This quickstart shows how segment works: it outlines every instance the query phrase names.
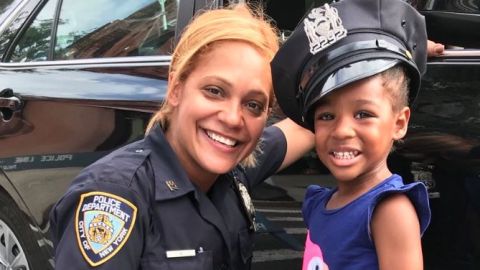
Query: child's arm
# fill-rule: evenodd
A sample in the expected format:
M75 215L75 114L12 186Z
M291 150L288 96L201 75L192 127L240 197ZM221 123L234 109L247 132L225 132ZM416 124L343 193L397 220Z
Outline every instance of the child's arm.
M374 212L371 223L372 235L374 241L379 262L379 269L384 270L394 270L401 269L416 270L423 269L423 258L421 244L421 237L419 220L413 205L407 196L403 194L396 194L388 197L380 202L377 206Z

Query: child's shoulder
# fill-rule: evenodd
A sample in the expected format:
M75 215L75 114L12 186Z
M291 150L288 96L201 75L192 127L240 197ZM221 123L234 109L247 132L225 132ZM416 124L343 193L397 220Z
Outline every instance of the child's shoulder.
M309 219L314 209L318 209L319 206L321 210L322 209L334 191L330 188L328 188L316 185L311 185L307 188L306 192L302 207L302 211L304 219L307 224L309 223Z
M415 182L407 184L404 184L401 177L397 175L393 175L391 178L386 180L378 191L372 210L378 208L381 203L381 208L390 207L407 207L412 204L415 209L420 222L422 234L425 230L430 222L430 212L428 192L424 184L420 182Z
M317 185L310 185L309 187L308 185L305 195L305 199L320 199L331 194L332 192L332 188L325 187Z

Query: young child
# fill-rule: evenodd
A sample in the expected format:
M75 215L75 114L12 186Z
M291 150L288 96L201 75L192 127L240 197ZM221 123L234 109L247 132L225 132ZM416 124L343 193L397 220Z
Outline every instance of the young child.
M303 269L325 269L324 261L330 270L357 269L365 270L380 269L423 269L421 236L429 224L430 216L427 190L422 183L404 184L400 176L392 173L387 166L387 159L395 141L402 139L406 134L410 115L409 105L417 95L421 77L425 70L427 53L427 39L424 19L417 11L402 0L342 0L313 9L303 20L277 54L271 64L275 92L280 106L287 116L315 132L316 153L337 181L337 186L332 189L316 186L309 186L303 206L303 214L308 230Z

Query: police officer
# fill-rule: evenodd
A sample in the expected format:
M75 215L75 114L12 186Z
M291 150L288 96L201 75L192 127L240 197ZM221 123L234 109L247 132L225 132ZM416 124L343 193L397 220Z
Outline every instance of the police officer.
M313 146L313 134L288 119L266 129L262 134L273 100L271 76L269 63L278 48L277 36L271 25L251 12L244 4L231 8L207 11L192 21L183 34L173 54L166 102L151 121L145 138L115 151L83 170L53 208L50 217L55 249L56 269L197 269L249 269L252 257L255 226L253 206L248 193L254 186L300 157ZM300 141L292 144L293 139Z

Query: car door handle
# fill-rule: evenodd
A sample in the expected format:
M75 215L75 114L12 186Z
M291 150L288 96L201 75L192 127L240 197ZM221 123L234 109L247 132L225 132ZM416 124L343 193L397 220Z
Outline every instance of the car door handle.
M4 138L26 133L32 130L33 126L23 118L23 114L22 110L24 105L22 98L14 93L12 89L7 88L0 91L0 140Z
M22 106L22 102L21 101L18 97L14 96L10 96L12 97L0 97L0 108L5 108L9 109L13 111L18 111L20 110Z
M8 109L12 111L13 112L21 110L23 106L23 102L22 101L18 96L14 94L13 90L9 88L7 88L0 91L0 109Z
M23 102L20 97L14 94L13 90L9 88L7 88L0 91L0 120L3 122L7 121L7 122L11 120L15 113L21 110L23 106Z

